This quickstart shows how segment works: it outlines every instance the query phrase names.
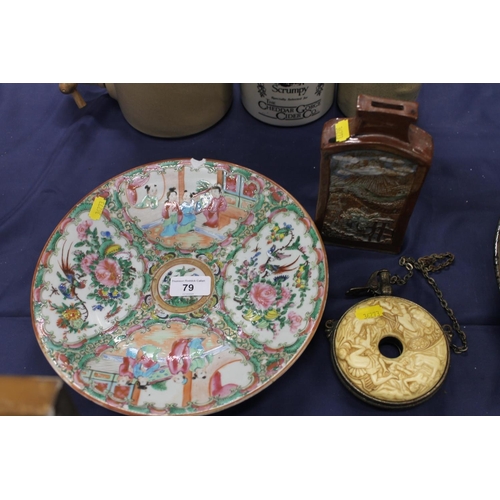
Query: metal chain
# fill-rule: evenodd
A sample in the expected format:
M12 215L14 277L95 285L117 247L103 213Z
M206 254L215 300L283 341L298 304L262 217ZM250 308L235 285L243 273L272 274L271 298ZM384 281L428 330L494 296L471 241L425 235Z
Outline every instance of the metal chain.
M441 290L439 289L435 280L429 276L429 273L437 272L451 265L454 260L454 255L450 253L444 253L442 254L433 254L429 256L420 258L417 260L411 257L401 257L399 261L399 265L406 268L407 274L402 277L395 275L391 276L390 280L391 284L401 285L405 285L414 274L414 269L420 271L429 284L433 289L440 302L440 303L452 322L453 328L456 332L461 342L460 346L453 343L452 339L453 335L453 331L451 325L443 325L443 329L448 339L451 349L458 354L464 353L468 350L468 346L465 332L461 328L452 309L448 305L447 301L443 297Z

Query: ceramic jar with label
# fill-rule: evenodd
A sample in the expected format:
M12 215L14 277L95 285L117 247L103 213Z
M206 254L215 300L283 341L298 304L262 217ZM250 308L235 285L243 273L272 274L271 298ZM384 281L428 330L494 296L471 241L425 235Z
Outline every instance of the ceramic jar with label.
M250 114L260 121L277 126L290 127L306 124L317 120L327 112L333 104L334 94L334 83L242 83L241 88L241 96L244 107Z

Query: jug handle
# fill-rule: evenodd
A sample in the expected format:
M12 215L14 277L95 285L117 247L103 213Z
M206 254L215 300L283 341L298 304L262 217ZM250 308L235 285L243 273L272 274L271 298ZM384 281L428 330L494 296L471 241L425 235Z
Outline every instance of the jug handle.
M77 83L59 83L59 90L64 94L70 94L74 98L75 102L80 109L86 106L86 103L82 96L77 89Z

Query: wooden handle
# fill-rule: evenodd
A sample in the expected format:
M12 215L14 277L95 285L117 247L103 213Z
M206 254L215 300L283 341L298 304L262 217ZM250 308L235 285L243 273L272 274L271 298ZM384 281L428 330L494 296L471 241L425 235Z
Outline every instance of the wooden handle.
M60 91L65 94L70 94L74 97L75 102L80 109L86 106L86 102L78 91L76 86L79 84L73 83L60 83L59 86Z

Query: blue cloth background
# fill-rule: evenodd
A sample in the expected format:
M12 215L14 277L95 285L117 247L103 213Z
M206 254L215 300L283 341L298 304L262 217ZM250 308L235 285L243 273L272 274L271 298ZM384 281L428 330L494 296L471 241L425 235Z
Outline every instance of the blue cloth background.
M130 127L123 117L117 103L98 87L79 86L89 105L80 111L71 98L60 93L57 84L2 84L0 94L0 374L29 375L51 375L55 374L39 347L30 320L30 295L32 278L40 253L56 225L79 200L106 180L126 170L153 161L178 157L211 158L237 163L269 177L290 192L314 218L318 188L321 129L327 119L343 116L335 105L318 121L297 128L279 128L259 122L244 110L236 84L233 106L223 120L205 132L181 139L158 139L143 134ZM446 299L455 312L469 339L469 352L460 356L452 354L449 374L439 391L428 401L416 407L398 411L375 408L353 397L338 379L331 364L329 346L323 328L319 328L307 349L292 367L264 391L217 415L500 415L500 294L494 267L495 236L500 215L500 84L424 84L420 93L418 125L433 136L435 149L433 162L409 224L401 254L415 257L449 251L457 257L453 267L434 276ZM349 287L363 285L373 271L384 268L402 275L397 255L327 246L331 285L323 319L338 318L355 302L344 295ZM444 324L448 319L428 283L418 274L404 287L396 287L393 293L419 303ZM66 387L80 415L118 415Z

